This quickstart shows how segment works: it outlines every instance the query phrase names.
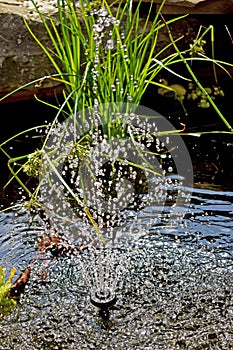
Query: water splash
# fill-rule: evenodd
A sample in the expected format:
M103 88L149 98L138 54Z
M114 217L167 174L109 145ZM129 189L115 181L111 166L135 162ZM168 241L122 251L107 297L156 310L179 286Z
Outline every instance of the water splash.
M92 218L97 222L102 235L108 240L112 240L113 244L123 235L131 239L135 232L135 226L142 224L146 230L153 223L146 220L146 211L150 208L156 209L158 220L166 220L167 224L176 225L184 215L184 204L189 202L190 194L187 190L192 184L192 166L189 154L183 141L172 125L163 117L150 109L129 104L116 103L110 104L98 105L94 111L85 110L70 118L50 132L50 137L46 145L41 174L41 195L45 210L54 223L65 222L76 225L80 224L86 226L85 232L95 235L95 231L88 221L84 214L84 208L89 208ZM85 241L85 235L81 235L80 239Z
M104 249L99 249L93 248L89 250L88 254L90 258L91 266L86 265L85 263L81 263L83 276L87 284L90 291L90 300L92 304L100 309L101 315L105 318L109 318L109 313L108 309L116 303L117 298L116 291L118 280L120 279L123 272L125 270L124 265L119 259L117 251L108 248Z

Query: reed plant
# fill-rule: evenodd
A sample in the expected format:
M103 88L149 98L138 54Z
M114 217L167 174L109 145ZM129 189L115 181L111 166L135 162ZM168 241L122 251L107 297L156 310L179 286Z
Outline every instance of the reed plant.
M149 69L155 54L155 50L159 31L164 25L159 19L159 15L165 2L163 1L158 12L151 23L150 19L153 7L152 2L143 25L140 28L140 9L142 1L140 0L135 10L133 11L133 0L109 5L107 1L98 2L80 1L78 6L73 0L58 0L57 4L58 10L58 27L56 18L48 18L40 13L36 5L32 0L51 40L53 50L48 49L32 31L25 19L25 24L32 35L48 57L65 85L67 93L72 92L72 98L77 104L77 110L93 107L95 103L130 102L139 104L147 87L161 69L161 64L153 70Z
M159 83L155 78L162 72L167 71L180 79L192 82L199 87L204 94L208 96L208 91L204 89L189 62L199 61L212 62L214 79L218 85L216 66L218 66L228 74L227 67L233 64L214 59L214 30L213 25L199 33L190 48L181 51L177 45L184 37L173 38L169 29L170 42L158 50L158 45L159 34L162 29L167 28L174 22L182 20L188 15L179 16L166 21L162 17L161 13L166 0L162 1L158 11L154 12L153 2L152 0L146 16L142 21L141 16L141 0L133 7L133 0L117 1L110 4L106 0L93 2L88 0L77 2L70 0L57 0L57 7L58 12L56 16L49 16L41 13L34 0L31 0L38 14L51 41L51 45L49 49L32 30L25 18L25 24L31 34L51 62L57 74L39 78L39 85L43 84L43 79L59 80L65 85L64 94L70 114L89 108L94 108L98 105L117 102L130 103L139 105L150 83L169 90L169 87ZM209 32L211 32L211 57L206 56L203 45ZM231 126L221 113L210 96L209 102L230 131ZM184 77L174 71L179 64L183 64L187 69ZM109 120L101 120L103 125ZM173 48L172 53L165 54Z

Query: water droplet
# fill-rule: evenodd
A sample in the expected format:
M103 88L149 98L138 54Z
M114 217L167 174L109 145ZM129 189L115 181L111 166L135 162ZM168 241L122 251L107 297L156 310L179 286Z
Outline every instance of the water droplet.
M98 10L97 14L102 17L104 17L108 15L108 12L106 8L101 8L103 9Z
M97 32L102 32L104 28L105 27L101 24L97 24L93 25L93 30Z
M107 39L106 48L107 49L113 49L114 47L114 41L110 39L108 41Z

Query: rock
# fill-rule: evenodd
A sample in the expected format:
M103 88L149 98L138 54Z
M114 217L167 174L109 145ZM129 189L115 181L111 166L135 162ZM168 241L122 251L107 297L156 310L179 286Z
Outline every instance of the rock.
M204 1L208 1L206 0L167 0L166 3L166 5L180 6L187 7L192 7ZM159 0L155 0L156 3L160 3L163 1Z
M0 0L0 84L0 96L4 96L5 94L14 90L36 79L55 73L55 70L49 60L29 32L24 23L23 17L25 17L33 31L47 47L51 47L51 43L45 31L42 23L35 16L31 11L30 8L22 7L22 1L8 0L8 4L4 3ZM28 94L29 91L35 92L35 83L23 90L22 94ZM50 88L56 85L50 80L46 80L43 84L43 88Z
M165 5L163 8L163 14L182 14L186 13L193 14L226 14L233 13L233 0L167 0ZM162 0L154 0L158 7ZM144 0L149 1L151 0Z

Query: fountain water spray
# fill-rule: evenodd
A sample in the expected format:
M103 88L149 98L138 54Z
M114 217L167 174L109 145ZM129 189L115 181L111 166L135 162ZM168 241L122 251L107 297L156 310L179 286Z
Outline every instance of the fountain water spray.
M123 270L123 264L118 258L113 250L109 248L107 249L96 249L92 247L89 252L90 258L88 261L90 265L85 264L82 262L81 264L83 276L87 284L90 291L90 302L100 310L100 316L106 319L109 315L109 308L115 304L117 300L116 290L117 284L122 274Z
M192 185L192 163L185 144L177 131L168 120L156 112L143 106L136 106L130 103L113 103L98 106L98 111L85 110L57 125L51 133L45 148L41 170L41 199L45 211L55 224L62 222L77 225L80 221L80 227L84 225L86 229L80 228L79 244L86 244L86 232L97 234L92 222L97 222L100 233L99 237L103 237L114 244L122 239L122 230L127 239L135 238L134 223L146 223L144 219L148 207L155 208L158 213L158 218L167 218L174 226L185 214L185 209L190 200L190 189ZM109 123L112 129L110 135L106 124L100 124L110 115ZM89 145L82 144L80 140L87 139L87 135L91 140ZM147 222L147 229L154 225L155 221ZM109 226L113 227L110 232Z
M108 318L108 310L116 301L116 285L121 271L120 264L117 269L113 246L117 244L127 244L141 236L154 225L161 222L166 226L173 227L177 225L186 213L190 199L190 190L192 186L192 163L185 144L177 131L166 118L151 109L129 103L108 103L97 106L94 110L85 109L68 118L62 123L58 123L50 132L42 160L40 193L45 211L55 224L58 232L64 222L66 230L78 232L77 239L79 245L87 244L95 239L99 239L99 246L89 250L91 266L83 265L85 280L89 282L90 300L92 304L99 308L104 316ZM157 214L155 219L148 219L148 208ZM93 252L97 255L98 259L92 259Z

